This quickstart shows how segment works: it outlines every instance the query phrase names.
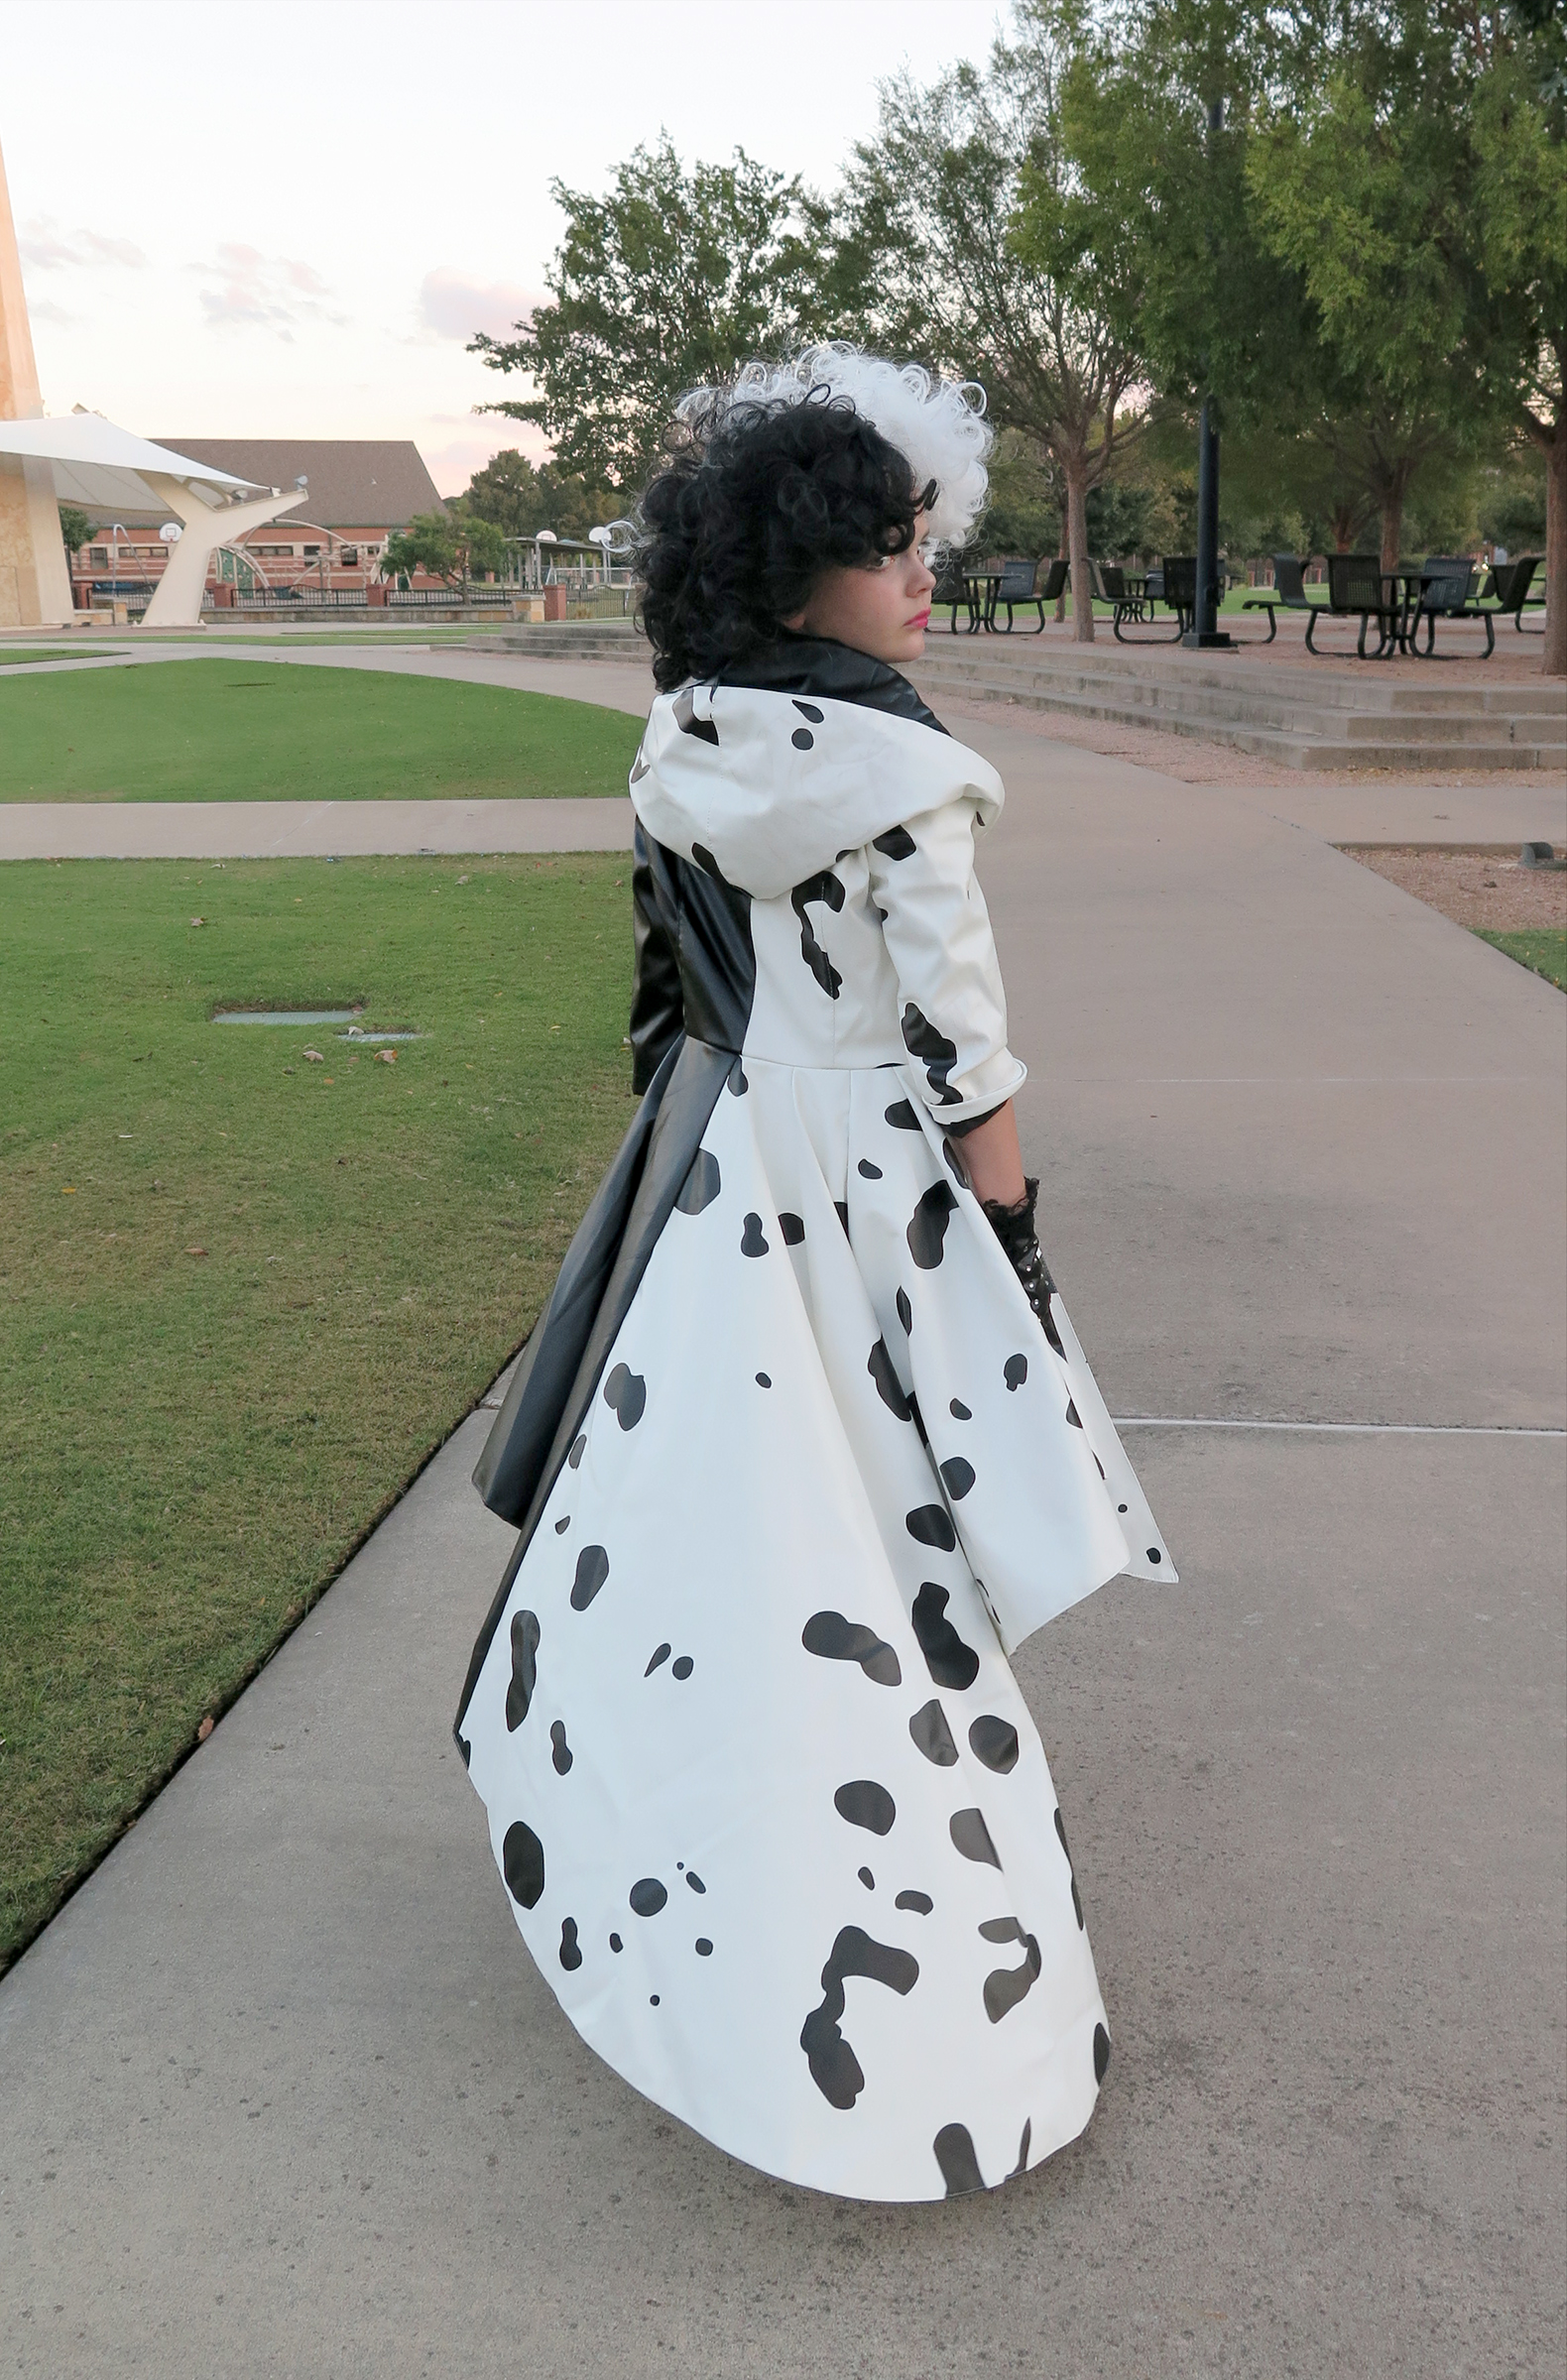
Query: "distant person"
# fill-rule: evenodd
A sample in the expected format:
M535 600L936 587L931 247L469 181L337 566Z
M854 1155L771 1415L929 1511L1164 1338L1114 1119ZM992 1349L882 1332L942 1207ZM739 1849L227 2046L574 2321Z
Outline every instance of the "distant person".
M580 1228L478 1470L486 1500L523 1532L475 1651L456 1726L522 1935L578 2032L635 2087L734 2155L789 2182L862 2200L920 2201L993 2186L1044 2159L1086 2126L1110 2056L1108 2028L1046 1757L1005 1651L1121 1570L1166 1578L1168 1559L1043 1264L1012 1103L1026 1070L1009 1048L1003 984L973 859L1005 796L992 766L946 734L901 671L922 653L938 548L965 540L984 503L989 437L978 393L833 345L686 399L674 458L642 501L643 613L659 687L630 784L636 809L635 1126Z

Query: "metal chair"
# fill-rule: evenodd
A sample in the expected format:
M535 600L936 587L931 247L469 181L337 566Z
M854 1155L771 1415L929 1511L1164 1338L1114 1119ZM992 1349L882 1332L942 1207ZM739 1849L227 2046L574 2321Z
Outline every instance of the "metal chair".
M1495 646L1495 610L1473 601L1476 573L1476 563L1468 556L1428 556L1422 566L1417 596L1404 629L1405 649L1419 657L1432 657L1437 618L1461 621L1482 620L1486 630L1485 657L1490 657ZM1417 641L1421 618L1426 622L1426 640L1423 650Z
M1274 575L1272 590L1251 594L1243 602L1241 610L1264 609L1268 615L1268 637L1262 642L1272 642L1276 634L1276 615L1279 608L1312 612L1317 608L1305 594L1303 579L1303 561L1292 554L1274 554L1270 557Z
M1524 628L1521 615L1524 608L1543 609L1545 602L1544 590L1531 595L1530 588L1537 570L1541 567L1542 556L1526 555L1511 561L1494 565L1488 585L1483 587L1477 601L1484 602L1489 594L1493 598L1499 615L1511 617L1516 632L1520 634L1544 634L1544 622L1537 628Z
M1014 621L1014 609L1034 605L1039 618L1034 633L1042 633L1045 624L1044 609L1046 601L1054 603L1058 590L1048 593L1049 575L1040 583L1039 574L1046 564L1024 558L1002 560L1000 581L991 592L990 625L995 628L997 614L1004 605L1008 614L1005 633L1011 633ZM1060 568L1064 584L1065 565L1052 563L1049 571Z
M1360 632L1356 650L1358 657L1366 657L1366 637L1369 620L1377 619L1380 639L1374 658L1379 658L1397 645L1400 631L1400 608L1382 571L1380 556L1336 554L1328 556L1328 603L1312 606L1305 637L1306 648L1315 654L1314 634L1321 617L1360 618Z

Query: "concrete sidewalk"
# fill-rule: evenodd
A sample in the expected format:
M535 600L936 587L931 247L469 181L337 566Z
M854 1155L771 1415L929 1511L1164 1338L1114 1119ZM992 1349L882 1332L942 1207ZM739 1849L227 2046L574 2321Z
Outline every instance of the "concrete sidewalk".
M187 802L23 803L0 805L0 859L206 859L630 850L634 818L629 797L610 798Z
M1562 1428L1567 1008L1560 994L1240 790L1191 787L998 723L982 731L1014 797L983 863L1006 969L1045 1246L1115 1412L1477 1427L1491 1436L1140 1429L1128 1436L1183 1573L1178 1590L1115 1583L1028 1642L1018 1665L1056 1772L1116 2043L1105 2094L1084 2141L999 2197L916 2210L859 2207L781 2188L728 2161L628 2091L576 2041L519 1944L447 1727L470 1642L511 1542L466 1486L485 1420L471 1420L140 1823L0 1987L1 2368L57 2380L137 2373L570 2375L1160 2380L1168 2373L1352 2380L1555 2371L1562 2360L1563 1440L1507 1431Z

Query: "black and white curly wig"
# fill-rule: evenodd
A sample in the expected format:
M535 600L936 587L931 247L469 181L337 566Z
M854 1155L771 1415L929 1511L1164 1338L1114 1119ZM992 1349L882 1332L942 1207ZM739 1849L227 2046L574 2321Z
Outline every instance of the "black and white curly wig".
M918 535L933 545L962 545L983 508L993 435L984 417L984 392L833 342L812 347L784 366L749 365L731 384L694 390L678 406L674 458L645 491L637 524L642 621L653 647L655 682L665 691L696 677L709 677L778 637L782 622L801 611L822 572L904 551Z

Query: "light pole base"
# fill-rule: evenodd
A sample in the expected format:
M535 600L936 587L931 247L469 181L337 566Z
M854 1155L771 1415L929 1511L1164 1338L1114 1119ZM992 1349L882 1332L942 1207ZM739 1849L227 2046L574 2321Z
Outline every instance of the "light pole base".
M1180 641L1182 649L1191 650L1236 649L1236 642L1228 632L1203 632L1191 631L1183 635Z

